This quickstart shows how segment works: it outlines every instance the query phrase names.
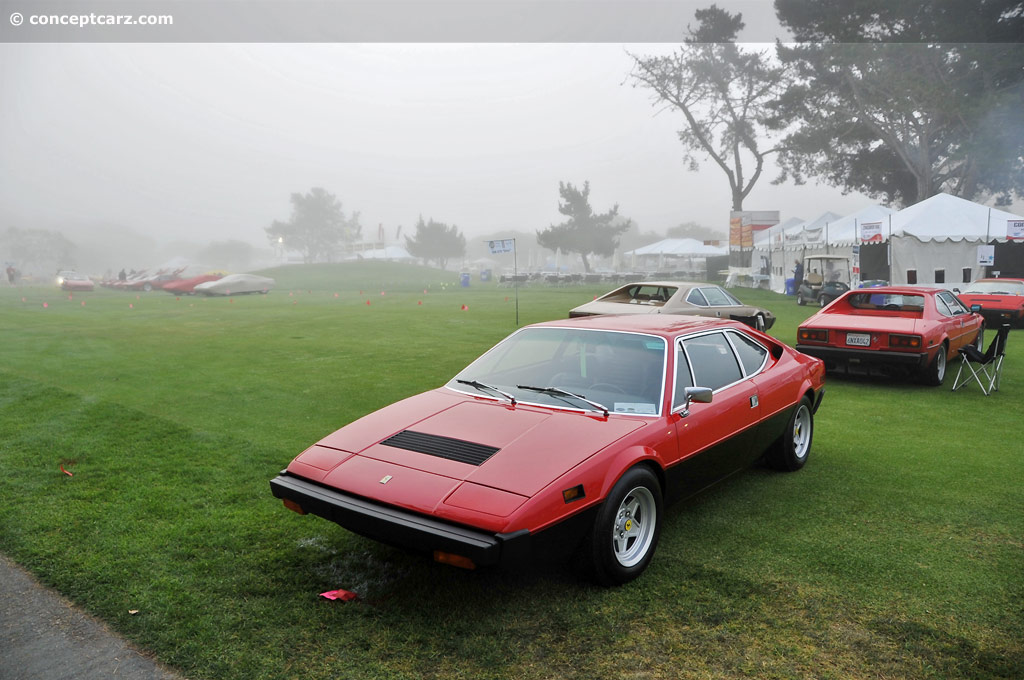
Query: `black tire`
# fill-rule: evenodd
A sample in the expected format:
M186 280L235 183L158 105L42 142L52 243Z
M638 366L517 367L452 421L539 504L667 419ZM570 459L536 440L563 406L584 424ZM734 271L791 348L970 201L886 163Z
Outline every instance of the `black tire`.
M638 466L630 469L619 479L600 508L585 546L585 557L592 576L599 584L609 586L624 584L636 578L646 569L654 554L660 534L663 503L661 487L657 477L648 467Z
M945 375L947 362L948 344L943 342L936 354L933 360L925 370L923 377L925 384L932 386L938 386L942 385Z
M828 303L827 297L823 295L818 298L819 307L825 307Z
M985 353L984 342L984 333L985 329L984 325L979 328L979 331L974 343L975 348L980 352Z
M811 400L805 395L794 410L783 434L766 455L766 462L774 469L784 471L796 471L803 467L808 459L813 439L813 412Z
M796 301L799 306L803 306L807 303L806 302L803 296L799 291L796 296Z

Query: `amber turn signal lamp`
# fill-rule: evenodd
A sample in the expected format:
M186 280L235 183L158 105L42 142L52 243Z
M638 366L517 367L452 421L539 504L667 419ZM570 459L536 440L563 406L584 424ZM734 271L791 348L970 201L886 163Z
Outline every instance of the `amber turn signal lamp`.
M803 341L826 342L828 341L828 331L821 329L815 329L799 328L798 335L799 339Z
M444 564L465 569L473 570L477 567L472 560L466 557L441 551L434 551L433 555L434 561Z
M288 499L283 499L283 503L285 507L301 515L307 514L306 512L299 504L292 500Z
M584 489L582 484L579 485L563 491L563 501L567 504L585 497Z
M912 335L905 335L889 334L889 347L911 348L914 349L922 347L922 340L920 336Z

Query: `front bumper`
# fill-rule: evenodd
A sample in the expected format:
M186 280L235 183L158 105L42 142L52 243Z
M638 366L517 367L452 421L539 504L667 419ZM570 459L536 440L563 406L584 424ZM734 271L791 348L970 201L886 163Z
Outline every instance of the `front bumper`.
M854 363L866 365L877 365L900 366L923 369L928 366L928 353L904 352L842 348L815 345L797 344L796 349L805 354L819 358L827 362L833 362Z
M467 557L479 566L494 566L511 567L522 566L529 562L532 551L532 535L525 529L511 533L491 533L452 523L369 500L309 481L284 471L270 482L271 490L275 497L295 502L305 511L336 523L349 530L372 539L412 550L429 552L440 551Z
M1007 323L1018 325L1024 323L1024 310L1020 309L1009 309L983 308L979 312L985 320L987 327L998 327L1000 324Z

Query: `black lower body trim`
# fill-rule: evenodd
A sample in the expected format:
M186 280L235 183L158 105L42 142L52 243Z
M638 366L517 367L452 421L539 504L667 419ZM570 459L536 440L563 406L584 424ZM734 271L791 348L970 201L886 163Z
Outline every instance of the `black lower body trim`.
M372 539L413 550L431 552L438 550L467 557L480 566L498 565L515 566L531 560L531 533L526 530L506 534L481 531L375 502L320 485L285 472L269 482L274 497L294 501L305 511L336 523L349 530Z

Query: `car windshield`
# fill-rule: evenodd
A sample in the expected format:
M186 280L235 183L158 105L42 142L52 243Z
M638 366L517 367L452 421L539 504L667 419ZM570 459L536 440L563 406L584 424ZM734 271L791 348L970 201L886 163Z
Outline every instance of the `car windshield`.
M821 283L832 283L837 282L849 285L851 281L849 265L848 261L842 259L838 260L828 259L821 260L813 258L808 258L807 270L804 275L806 280L816 280L819 275Z
M677 287L671 286L641 283L628 285L618 289L602 297L601 302L614 302L630 304L642 304L660 306L676 293Z
M852 294L847 299L848 304L855 309L872 310L887 312L922 312L924 307L924 296L913 294L889 294L865 292Z
M666 349L666 342L660 337L634 333L585 329L544 327L524 329L507 338L462 371L446 385L453 390L503 400L513 397L518 401L553 407L600 412L605 408L611 413L649 415L659 415L662 404Z
M964 294L991 294L1014 295L1024 295L1024 281L998 280L993 281L978 281L971 284Z

